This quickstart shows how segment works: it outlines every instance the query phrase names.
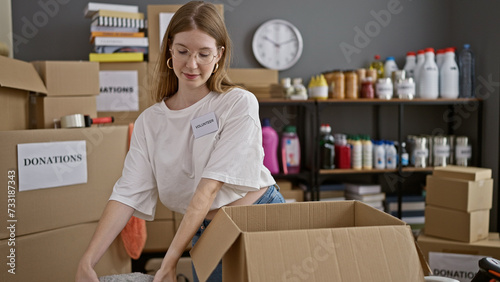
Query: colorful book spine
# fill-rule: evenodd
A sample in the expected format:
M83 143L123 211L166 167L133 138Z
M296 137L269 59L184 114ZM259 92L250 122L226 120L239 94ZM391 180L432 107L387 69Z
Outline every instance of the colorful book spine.
M89 61L98 62L139 62L144 61L144 54L142 53L138 53L127 52L123 53L103 53L105 54L91 53L89 55Z

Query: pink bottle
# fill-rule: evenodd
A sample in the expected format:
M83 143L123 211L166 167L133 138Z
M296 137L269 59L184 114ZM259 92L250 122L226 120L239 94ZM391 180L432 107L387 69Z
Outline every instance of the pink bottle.
M262 132L262 138L264 153L265 153L264 158L264 166L267 167L272 174L278 174L279 172L278 156L277 153L279 138L277 133L270 125L270 120L267 118L263 119Z
M292 174L300 172L300 160L301 162L300 145L299 140L296 131L296 126L289 125L284 128L282 138L281 144L282 156L283 170L284 174Z

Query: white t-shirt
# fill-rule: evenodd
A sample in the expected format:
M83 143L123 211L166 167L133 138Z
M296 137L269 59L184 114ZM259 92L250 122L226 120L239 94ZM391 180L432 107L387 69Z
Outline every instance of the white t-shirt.
M157 103L144 111L136 120L129 151L126 157L122 176L115 184L110 200L115 200L135 208L134 216L148 220L153 220L158 196L163 204L172 211L184 214L201 178L208 178L224 182L210 209L217 209L245 196L247 192L252 191L275 184L275 181L269 171L263 164L262 132L259 117L259 104L254 95L246 90L236 88L228 92L221 94L212 92L190 107L180 110L170 110L163 102ZM204 134L199 130L206 130L205 135L195 138L194 133Z

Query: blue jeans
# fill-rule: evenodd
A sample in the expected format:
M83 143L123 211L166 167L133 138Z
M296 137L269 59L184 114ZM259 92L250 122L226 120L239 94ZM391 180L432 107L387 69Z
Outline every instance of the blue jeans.
M254 205L259 204L284 203L285 201L283 197L279 191L279 186L275 184L275 185L269 187L265 193L255 202L253 203ZM221 260L210 276L206 282L214 282L218 281L218 282L222 281L222 262ZM209 220L204 220L202 224L192 240L192 246L194 246L204 231L211 221ZM199 282L198 278L195 271L194 266L192 266L193 272L193 278L194 282Z

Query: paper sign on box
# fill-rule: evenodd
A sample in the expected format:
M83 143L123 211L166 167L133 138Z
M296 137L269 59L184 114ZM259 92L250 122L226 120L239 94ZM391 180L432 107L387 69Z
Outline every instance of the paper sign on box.
M434 275L439 276L452 278L460 281L461 282L468 282L472 280L479 269L478 262L485 256L458 254L435 252L429 252L429 264L432 270Z
M78 184L87 183L87 166L86 141L65 141L63 142L50 142L38 143L18 144L18 162L19 184L19 191L24 191Z
M100 95L97 96L97 111L102 112L135 111L139 111L139 98L138 75L138 71L99 71L100 85Z

